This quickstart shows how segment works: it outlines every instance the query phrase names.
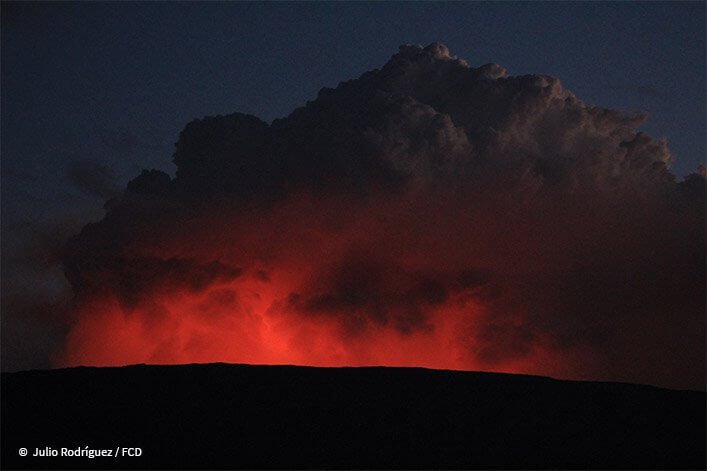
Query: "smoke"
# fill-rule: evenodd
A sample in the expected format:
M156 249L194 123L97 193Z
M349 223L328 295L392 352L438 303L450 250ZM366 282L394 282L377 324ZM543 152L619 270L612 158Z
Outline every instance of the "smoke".
M64 348L55 355L56 365L196 362L213 361L323 365L403 365L532 373L571 378L632 381L676 387L704 387L705 215L705 168L678 183L669 170L671 156L667 144L635 129L646 119L582 103L554 77L535 75L512 77L496 63L472 68L438 43L426 47L404 46L382 67L331 89L322 89L316 99L271 124L241 113L194 120L183 129L175 148L176 177L148 170L130 182L121 196L108 202L106 216L71 239L65 250L65 271L76 294L70 310L70 330Z

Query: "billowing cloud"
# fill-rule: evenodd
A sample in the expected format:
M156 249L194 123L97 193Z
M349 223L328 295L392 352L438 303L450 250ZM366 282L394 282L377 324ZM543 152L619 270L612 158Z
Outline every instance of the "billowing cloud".
M560 377L633 381L679 387L704 386L705 210L703 169L678 182L669 170L671 155L666 143L637 130L646 116L631 116L584 103L551 76L510 76L496 63L473 68L438 43L426 47L404 46L382 67L331 89L322 89L316 99L271 124L241 113L195 120L183 129L175 148L176 177L148 170L129 183L122 196L109 202L104 220L87 226L67 244L64 267L75 292L66 344L55 356L56 365L215 361L323 365L404 365L549 374Z

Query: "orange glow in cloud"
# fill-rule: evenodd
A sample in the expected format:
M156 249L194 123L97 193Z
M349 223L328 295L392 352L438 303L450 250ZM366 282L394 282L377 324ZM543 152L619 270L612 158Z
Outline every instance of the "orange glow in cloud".
M141 363L156 364L177 364L218 362L260 364L288 364L312 366L400 366L466 370L488 370L520 373L569 374L565 362L558 366L551 353L538 348L521 358L512 358L489 365L474 356L473 332L484 308L476 299L465 294L457 295L427 314L426 325L408 332L401 331L388 324L363 319L364 324L352 332L337 316L302 314L288 300L295 287L287 275L274 273L268 281L247 275L229 283L217 284L199 293L173 293L128 309L112 298L95 299L76 308L76 322L69 334L64 350L54 358L57 366L118 366Z
M555 78L543 75L510 76L497 64L471 68L438 43L427 47L405 46L382 67L326 91L287 117L270 123L239 113L194 120L184 128L175 147L176 178L159 171L144 171L129 183L123 195L108 202L106 216L69 240L64 255L66 274L75 295L69 312L67 340L54 357L56 366L213 362L334 366L383 365L527 373L577 379L632 381L675 387L701 387L704 383L704 301L705 297L704 168L679 183L669 171L671 155L666 143L635 129L646 119L583 103Z
M573 366L579 353L586 368L590 357L576 349L559 356L553 351L551 339L536 335L527 347L516 347L517 339L489 337L489 309L494 301L485 292L484 276L464 268L481 264L488 266L492 261L481 249L489 236L483 230L469 227L481 215L461 212L446 197L432 203L410 194L369 205L338 198L315 201L311 195L304 194L292 197L266 212L245 208L235 215L230 207L214 210L206 217L162 230L171 237L151 240L149 235L125 247L135 258L147 257L182 271L148 272L139 267L121 273L111 264L108 278L97 269L95 277L100 283L77 295L72 311L73 321L64 348L53 358L57 366L95 365L114 366L142 363L171 364L216 362L324 366L402 366L577 376ZM173 260L212 260L216 256L231 266L244 267L241 274L201 281L205 268L194 269L191 264L173 264ZM522 330L525 314L514 306L504 317L511 330ZM517 264L513 251L492 260L501 270ZM420 225L421 217L434 223ZM135 262L126 261L119 265L130 267ZM486 230L495 233L492 225L487 223Z
M460 315L451 317L444 307L429 320L435 325L408 333L402 333L387 325L371 325L356 333L346 332L337 320L324 315L310 317L295 312L288 304L288 296L292 289L285 280L278 280L276 276L266 282L253 278L212 287L202 293L179 293L127 311L115 300L105 299L89 303L78 310L78 321L69 335L65 352L56 358L60 366L71 366L84 364L112 366L139 363L158 363L226 362L261 364L292 364L318 366L351 366L374 365L419 366L434 368L469 369L477 366L465 351L459 348L456 338L471 320ZM474 305L468 302L457 311L473 319Z

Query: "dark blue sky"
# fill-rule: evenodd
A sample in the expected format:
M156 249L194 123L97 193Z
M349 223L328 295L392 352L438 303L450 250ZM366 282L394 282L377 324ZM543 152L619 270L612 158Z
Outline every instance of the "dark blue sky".
M67 175L73 161L96 161L112 170L120 187L144 168L159 168L174 174L171 156L179 131L193 118L237 111L251 113L268 121L285 115L315 96L319 90L383 65L402 43L442 42L473 67L496 61L513 74L539 73L553 75L584 101L629 112L646 111L652 116L643 129L656 136L665 136L675 156L673 171L681 178L704 161L705 151L705 2L633 3L416 3L101 3L2 3L2 216L4 252L17 255L31 240L63 235L102 215L102 199L78 188Z

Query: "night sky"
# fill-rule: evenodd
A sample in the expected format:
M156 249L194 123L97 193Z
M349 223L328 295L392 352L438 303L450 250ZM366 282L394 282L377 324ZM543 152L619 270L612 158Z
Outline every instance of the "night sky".
M132 353L144 350L139 334L128 328L116 343L127 355L112 355L100 349L105 331L120 332L112 308L141 318L147 329L176 322L174 309L156 299L178 292L211 317L216 332L255 328L250 322L213 321L218 305L244 311L279 308L283 330L302 320L292 340L299 350L308 334L320 338L324 350L340 335L357 339L337 356L293 356L296 362L318 364L398 364L528 372L586 379L615 379L679 387L704 385L704 370L684 365L704 357L704 220L686 210L705 188L682 180L705 161L705 3L206 3L2 3L2 368L12 370L90 363L217 361L284 362L288 357L271 352L249 357L259 343L224 353L189 354L215 338L193 337L178 349L171 342L192 328L203 333L203 324L182 327L147 358ZM472 69L496 62L511 76L541 73L561 80L548 93L563 97L566 89L585 104L623 112L627 118L581 116L578 129L592 128L582 147L554 121L543 121L540 144L566 148L575 168L536 160L532 171L542 175L538 199L526 199L529 217L515 212L501 194L529 191L516 160L536 151L521 130L517 140L483 134L478 120L454 105L455 69L439 69L439 83L415 69L431 85L426 92L404 79L372 78L375 86L414 98L414 102L380 101L366 81L341 90L269 130L266 125L317 98L320 90L383 67L404 43L426 46L437 41L449 48L405 49L390 69L397 73L411 61L464 59ZM501 155L513 163L466 168L488 191L481 196L463 186L453 195L430 189L427 169L394 161L392 141L405 143L407 156ZM458 328L437 321L467 294L484 313L473 356L424 359L438 350L429 333ZM415 262L408 252L390 250L390 227L378 222L389 216L397 228L443 227L465 235L480 226L456 225L467 198L484 204L469 210L468 217L483 222L482 234L468 239L476 248L449 255L447 244L464 245L464 240L421 231L419 239L398 238L417 248L433 249L435 263ZM606 205L605 175L581 149L595 148L612 156L609 143L635 151L636 161L649 157L664 167L641 166L641 180L610 194L626 202ZM518 82L498 90L498 104L471 95L467 102L489 109L494 134L510 123L525 123L519 110L512 93L525 97L539 82ZM233 243L245 248L277 227L293 237L303 230L284 215L295 210L323 238L298 244L265 235L270 254L234 255ZM202 150L220 151L239 149L274 160L240 168L218 167ZM172 159L180 132L193 119L236 112L254 115L266 123L237 118L194 125L177 146L179 173ZM366 341L403 349L420 337L416 354L383 359L365 349ZM346 154L330 165L317 157L348 146L373 160L347 167ZM536 234L526 240L506 239L512 250L488 245L514 228L503 217ZM313 262L305 282L292 279L317 246L339 261ZM428 224L413 223L407 205L437 198L456 210L448 214L424 202L415 213ZM102 219L105 201L115 197L112 217L65 245L86 223ZM598 292L622 301L597 303L595 313L579 313ZM175 178L170 187L156 171L124 189L143 169L158 169ZM576 193L565 185L589 173L597 178ZM674 360L662 357L683 337L688 351ZM344 249L330 241L349 233L357 241ZM616 347L616 332L643 331ZM527 266L514 272L512 257L522 253ZM261 288L281 276L283 292ZM646 133L657 140L629 137L627 127ZM200 228L206 224L214 230L181 234L180 227ZM567 309L574 313L560 322L551 314ZM595 241L596 261L581 250ZM635 281L630 295L619 292L627 279ZM601 230L602 221L615 221L614 232ZM213 234L236 231L233 242ZM430 127L441 131L420 145ZM648 121L630 120L639 112L647 113ZM639 178L633 166L620 175ZM578 234L558 230L575 223ZM315 122L331 126L317 135ZM356 224L337 215L350 211ZM266 290L274 301L261 307ZM354 118L344 117L348 108L358 109ZM87 310L107 317L95 322ZM490 68L485 79L503 76ZM556 247L548 250L539 241L544 238ZM458 311L445 317L462 323ZM245 292L260 296L250 305ZM476 257L478 264L455 263ZM564 295L552 297L551 285Z

